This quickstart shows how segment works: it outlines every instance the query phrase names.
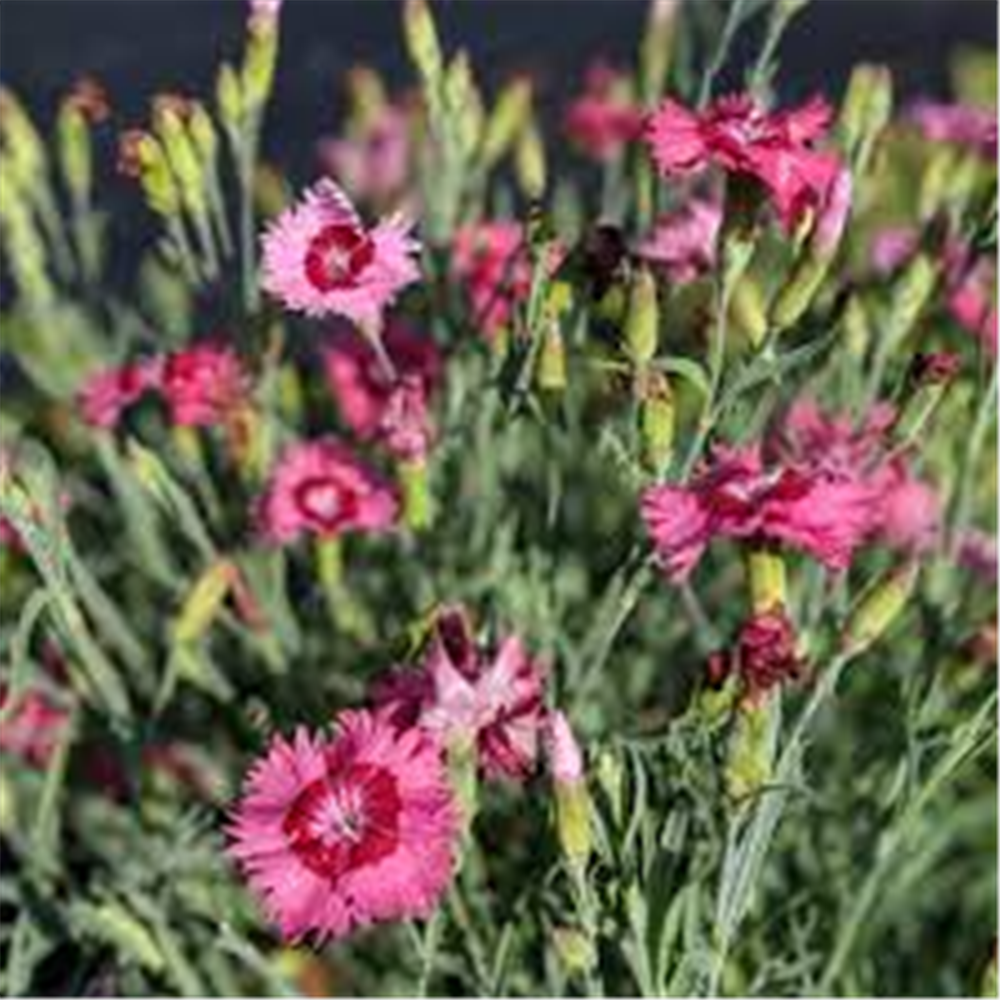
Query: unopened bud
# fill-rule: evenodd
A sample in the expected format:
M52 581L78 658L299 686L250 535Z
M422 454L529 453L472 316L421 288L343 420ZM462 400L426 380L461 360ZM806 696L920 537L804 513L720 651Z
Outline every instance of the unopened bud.
M207 211L203 168L184 119L172 108L166 107L157 114L157 131L165 152L170 168L176 179L181 196L192 215L202 217Z
M914 328L932 297L937 283L938 270L927 252L919 251L908 263L893 288L885 334L893 346L898 346Z
M915 588L919 572L919 564L910 562L894 570L874 584L861 598L847 620L842 640L842 651L847 655L856 656L868 649L886 633L905 608Z
M185 600L174 624L173 631L174 641L181 646L198 641L213 623L231 591L237 572L236 567L227 560L220 560L208 568L197 580Z
M495 107L487 122L481 152L482 163L487 169L499 162L512 145L531 115L532 97L532 83L525 77L520 77L507 85L500 94Z
M669 464L673 454L676 418L675 399L667 376L653 371L646 379L639 408L639 426L642 463L653 475L660 475Z
M433 504L430 489L427 462L423 457L410 460L400 461L398 465L398 474L402 497L403 519L405 524L414 531L420 531L430 526L433 521Z
M240 128L244 112L244 102L242 86L238 75L231 64L224 63L220 69L216 84L216 101L220 118L226 131L231 134L237 132Z
M747 566L751 599L751 609L754 616L763 615L787 606L787 577L785 563L777 549L769 547L752 547L747 555Z
M481 96L473 75L471 62L466 52L460 52L452 61L447 70L444 83L447 111L451 118L458 140L459 147L464 157L470 157L480 142L484 126L485 113Z
M279 36L277 30L252 32L248 38L242 74L243 92L247 108L258 113L267 102L272 90L279 45Z
M915 356L909 368L903 400L892 428L893 443L897 447L904 448L916 443L943 400L948 388L960 370L961 362L957 355L945 352L929 354L919 354Z
M555 927L551 933L556 954L564 968L569 975L581 975L586 973L595 966L596 958L595 950L588 936L582 930L568 927Z
M724 777L727 795L733 802L739 802L760 791L771 779L775 746L776 727L774 723L774 711L771 701L745 701L741 703L735 716L727 747Z
M855 171L861 176L867 169L874 146L891 119L893 102L892 76L886 67L863 64L856 67L852 73L842 107L838 127L842 146Z
M67 100L60 109L57 121L57 131L59 160L63 176L68 188L75 198L82 202L89 200L92 183L93 172L91 135L88 121L78 108L71 102Z
M593 844L591 825L591 801L585 778L583 755L565 715L561 712L555 712L550 716L545 742L550 771L554 784L557 832L561 848L569 865L579 872L584 869L591 855Z
M641 369L646 367L655 357L658 346L660 320L656 279L649 268L638 268L634 274L629 292L627 312L625 322L625 337L627 353L635 366Z
M567 372L565 344L558 321L550 317L544 323L543 338L539 354L536 376L538 386L543 392L560 393L565 390L567 383Z
M541 198L545 191L547 171L544 143L540 131L532 121L521 133L515 149L515 171L518 182L525 196L532 199Z
M443 73L443 59L434 20L427 0L406 0L403 15L404 38L410 58L420 75L425 86L436 88Z
M767 306L760 283L751 277L739 283L733 291L730 308L729 319L735 329L744 334L755 349L762 344L768 332Z
M721 264L723 287L731 293L741 280L753 256L757 240L760 208L762 203L761 195L754 183L736 173L727 178L723 221L719 239L719 252Z

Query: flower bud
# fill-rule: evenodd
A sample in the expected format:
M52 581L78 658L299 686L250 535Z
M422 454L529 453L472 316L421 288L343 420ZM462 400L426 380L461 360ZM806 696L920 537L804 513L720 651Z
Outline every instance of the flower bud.
M279 46L279 36L276 30L253 32L249 35L242 72L242 87L246 109L258 114L266 103L272 91Z
M591 801L585 777L582 752L564 714L557 711L550 716L545 742L550 772L554 784L557 832L561 849L571 868L581 871L585 868L593 848L591 824Z
M427 0L406 0L403 15L404 38L410 58L420 75L424 86L432 89L437 88L443 72L443 58L433 17Z
M565 390L567 383L567 371L565 346L559 323L555 318L550 317L545 320L536 374L538 388L545 392L560 393Z
M222 559L209 566L195 582L183 604L173 626L173 639L176 644L185 645L198 641L209 628L217 616L232 589L237 572L236 568L230 561Z
M777 549L769 547L752 547L747 555L747 567L751 600L751 610L754 615L762 615L787 606L787 579L785 563Z
M630 287L625 325L625 337L627 353L635 366L641 369L646 367L655 357L658 345L660 321L656 280L651 270L647 268L639 268L635 273Z
M457 136L459 148L465 158L471 157L480 142L484 127L485 113L481 96L474 79L470 60L465 52L461 52L452 60L445 77L446 105Z
M433 504L430 490L427 464L424 458L399 461L397 469L402 496L403 521L408 527L415 531L420 531L429 527L433 521Z
M915 355L908 372L904 396L892 429L893 445L899 448L906 448L916 443L941 403L950 385L960 370L961 362L957 355L945 352Z
M645 382L639 408L639 430L641 457L644 466L654 475L660 475L670 463L673 453L676 417L674 396L668 378L661 373L651 372Z
M511 147L531 116L532 98L532 88L530 80L525 77L520 77L507 85L500 94L495 107L487 122L480 155L483 166L488 169L496 165Z
M868 649L885 634L905 608L915 588L919 572L919 565L913 561L897 568L875 583L860 599L848 617L842 638L841 647L843 653L850 656L856 656Z
M452 738L446 749L448 770L450 782L458 809L463 840L467 838L478 809L478 769L476 748L473 740L465 736L457 736Z
M596 781L608 803L616 825L621 825L624 820L626 780L625 768L619 753L609 747L603 747L598 754L594 770Z
M545 192L547 168L544 143L541 134L533 120L522 131L515 147L515 173L523 194L530 199L540 199Z
M759 222L759 210L762 203L760 191L751 181L733 173L727 178L723 222L719 237L719 255L721 266L723 287L730 292L737 287L752 259L756 245Z
M60 165L67 187L77 201L85 203L89 200L93 177L93 152L89 124L83 113L68 99L63 104L59 112L56 124Z
M580 929L567 927L555 927L552 932L552 939L556 954L568 975L585 975L596 964L596 954L592 943L586 933Z
M758 792L771 779L776 737L776 712L772 701L743 701L736 714L727 745L724 777L727 796L734 802L739 802Z
M146 132L135 130L126 133L122 136L119 149L119 167L125 174L138 177L147 205L163 217L175 217L181 210L181 195L170 167L164 147L154 136Z
M885 334L893 346L898 346L913 329L933 295L938 280L938 271L927 252L919 251L909 262L893 288Z
M157 134L162 144L171 170L176 179L180 194L189 212L196 217L203 217L207 212L204 174L201 163L185 122L175 108L167 106L160 109L156 116Z
M891 119L893 102L892 74L886 67L864 64L860 64L852 73L842 107L838 127L842 146L853 168L859 176L866 172L874 145Z
M729 319L735 329L744 334L754 348L760 347L768 333L768 323L767 308L760 282L749 278L738 284L733 292L730 306Z
M244 102L242 86L238 75L231 64L224 63L220 69L216 84L216 101L220 118L226 131L230 134L238 132L240 128L244 112Z

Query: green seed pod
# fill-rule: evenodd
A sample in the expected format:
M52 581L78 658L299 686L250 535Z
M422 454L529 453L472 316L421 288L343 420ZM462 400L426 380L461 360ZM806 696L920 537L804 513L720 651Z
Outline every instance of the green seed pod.
M641 369L646 367L655 357L658 346L660 321L657 284L652 271L647 268L638 268L635 273L630 286L624 334L627 353L635 366Z
M913 561L897 568L878 581L862 596L849 616L843 634L841 648L846 655L856 656L868 649L886 633L905 608L915 588L919 572L919 565Z

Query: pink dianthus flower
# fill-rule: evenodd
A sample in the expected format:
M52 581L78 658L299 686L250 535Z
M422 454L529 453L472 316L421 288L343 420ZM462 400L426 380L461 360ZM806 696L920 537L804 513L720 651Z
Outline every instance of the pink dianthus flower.
M617 156L626 145L640 136L643 124L643 112L628 96L626 78L605 63L597 62L588 69L584 92L568 106L564 120L564 129L568 137L580 151L599 161L605 161Z
M493 652L478 648L471 635L468 620L461 608L441 612L427 653L419 670L397 669L374 688L376 704L385 706L400 726L418 724L438 735L443 743L468 742L476 747L481 768L489 778L525 779L535 765L545 713L543 702L544 684L541 666L529 656L519 637L507 636Z
M714 163L728 173L753 177L766 188L784 225L790 230L799 222L804 212L822 206L841 168L836 155L811 149L811 144L826 135L831 119L831 109L823 99L815 98L802 107L770 114L749 95L734 95L720 98L702 112L693 111L668 98L647 119L644 133L659 172L666 176L683 176L696 173Z
M334 331L323 353L326 378L344 420L359 440L370 440L378 435L394 385L369 342L351 329ZM428 336L420 334L398 320L391 320L383 335L383 344L399 379L416 378L428 397L440 386L443 366L440 350Z
M78 405L84 421L94 427L109 430L117 426L126 410L137 402L148 391L159 386L161 368L157 361L141 361L99 371L87 379L78 397Z
M693 199L676 212L659 220L651 233L638 247L637 254L654 267L662 269L674 284L687 284L710 270L715 265L718 236L722 221L722 212L718 205L705 199Z
M5 682L0 682L0 707L4 715L0 731L0 750L20 757L37 768L46 766L61 738L69 721L70 713L41 688L37 687L30 688L20 693L14 702L10 702L10 688Z
M963 104L951 104L926 100L916 102L909 111L909 118L927 139L933 142L953 143L970 148L985 158L995 160L997 152L997 114L995 110Z
M399 505L394 489L342 444L332 439L295 443L284 452L273 471L268 485L258 507L258 517L264 536L277 543L291 542L303 534L332 537L351 532L381 533L392 527L397 520Z
M237 410L246 404L250 379L236 352L230 347L213 343L202 343L169 355L163 361L160 387L170 412L172 423L181 426L203 427L219 425L224 422Z
M373 923L428 917L441 898L451 878L458 837L458 817L439 747L428 733L420 729L401 730L377 714L361 711L341 714L336 735L328 740L299 729L291 742L278 737L249 774L229 829L232 840L228 850L285 938L295 941L312 934L317 942L339 938Z
M412 224L398 216L387 219L370 228L364 225L345 193L332 180L324 179L307 191L301 202L283 212L270 226L263 237L263 287L289 309L315 317L339 315L368 330L379 330L386 309L406 286L418 280L419 271L415 258L420 246L411 234Z

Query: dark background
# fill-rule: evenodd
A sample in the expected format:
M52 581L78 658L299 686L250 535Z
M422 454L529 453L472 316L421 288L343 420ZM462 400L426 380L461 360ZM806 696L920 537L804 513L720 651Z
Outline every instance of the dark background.
M238 58L247 5L235 0L4 0L0 14L0 76L42 115L50 112L61 93L83 72L99 76L111 92L120 125L143 120L148 96L162 89L208 94L221 57ZM996 49L996 0L815 0L792 28L783 47L779 87L788 98L819 90L838 95L851 65L862 59L891 65L901 94L947 94L947 58L958 44ZM634 0L450 0L438 4L438 22L447 45L468 47L477 71L487 82L519 68L534 71L552 102L576 87L587 60L599 52L621 61L632 58L645 16L646 3ZM336 129L338 82L353 62L374 63L400 84L409 79L399 28L400 6L393 0L286 0L277 96L269 127L272 153L280 145L282 161L305 168L317 135Z

